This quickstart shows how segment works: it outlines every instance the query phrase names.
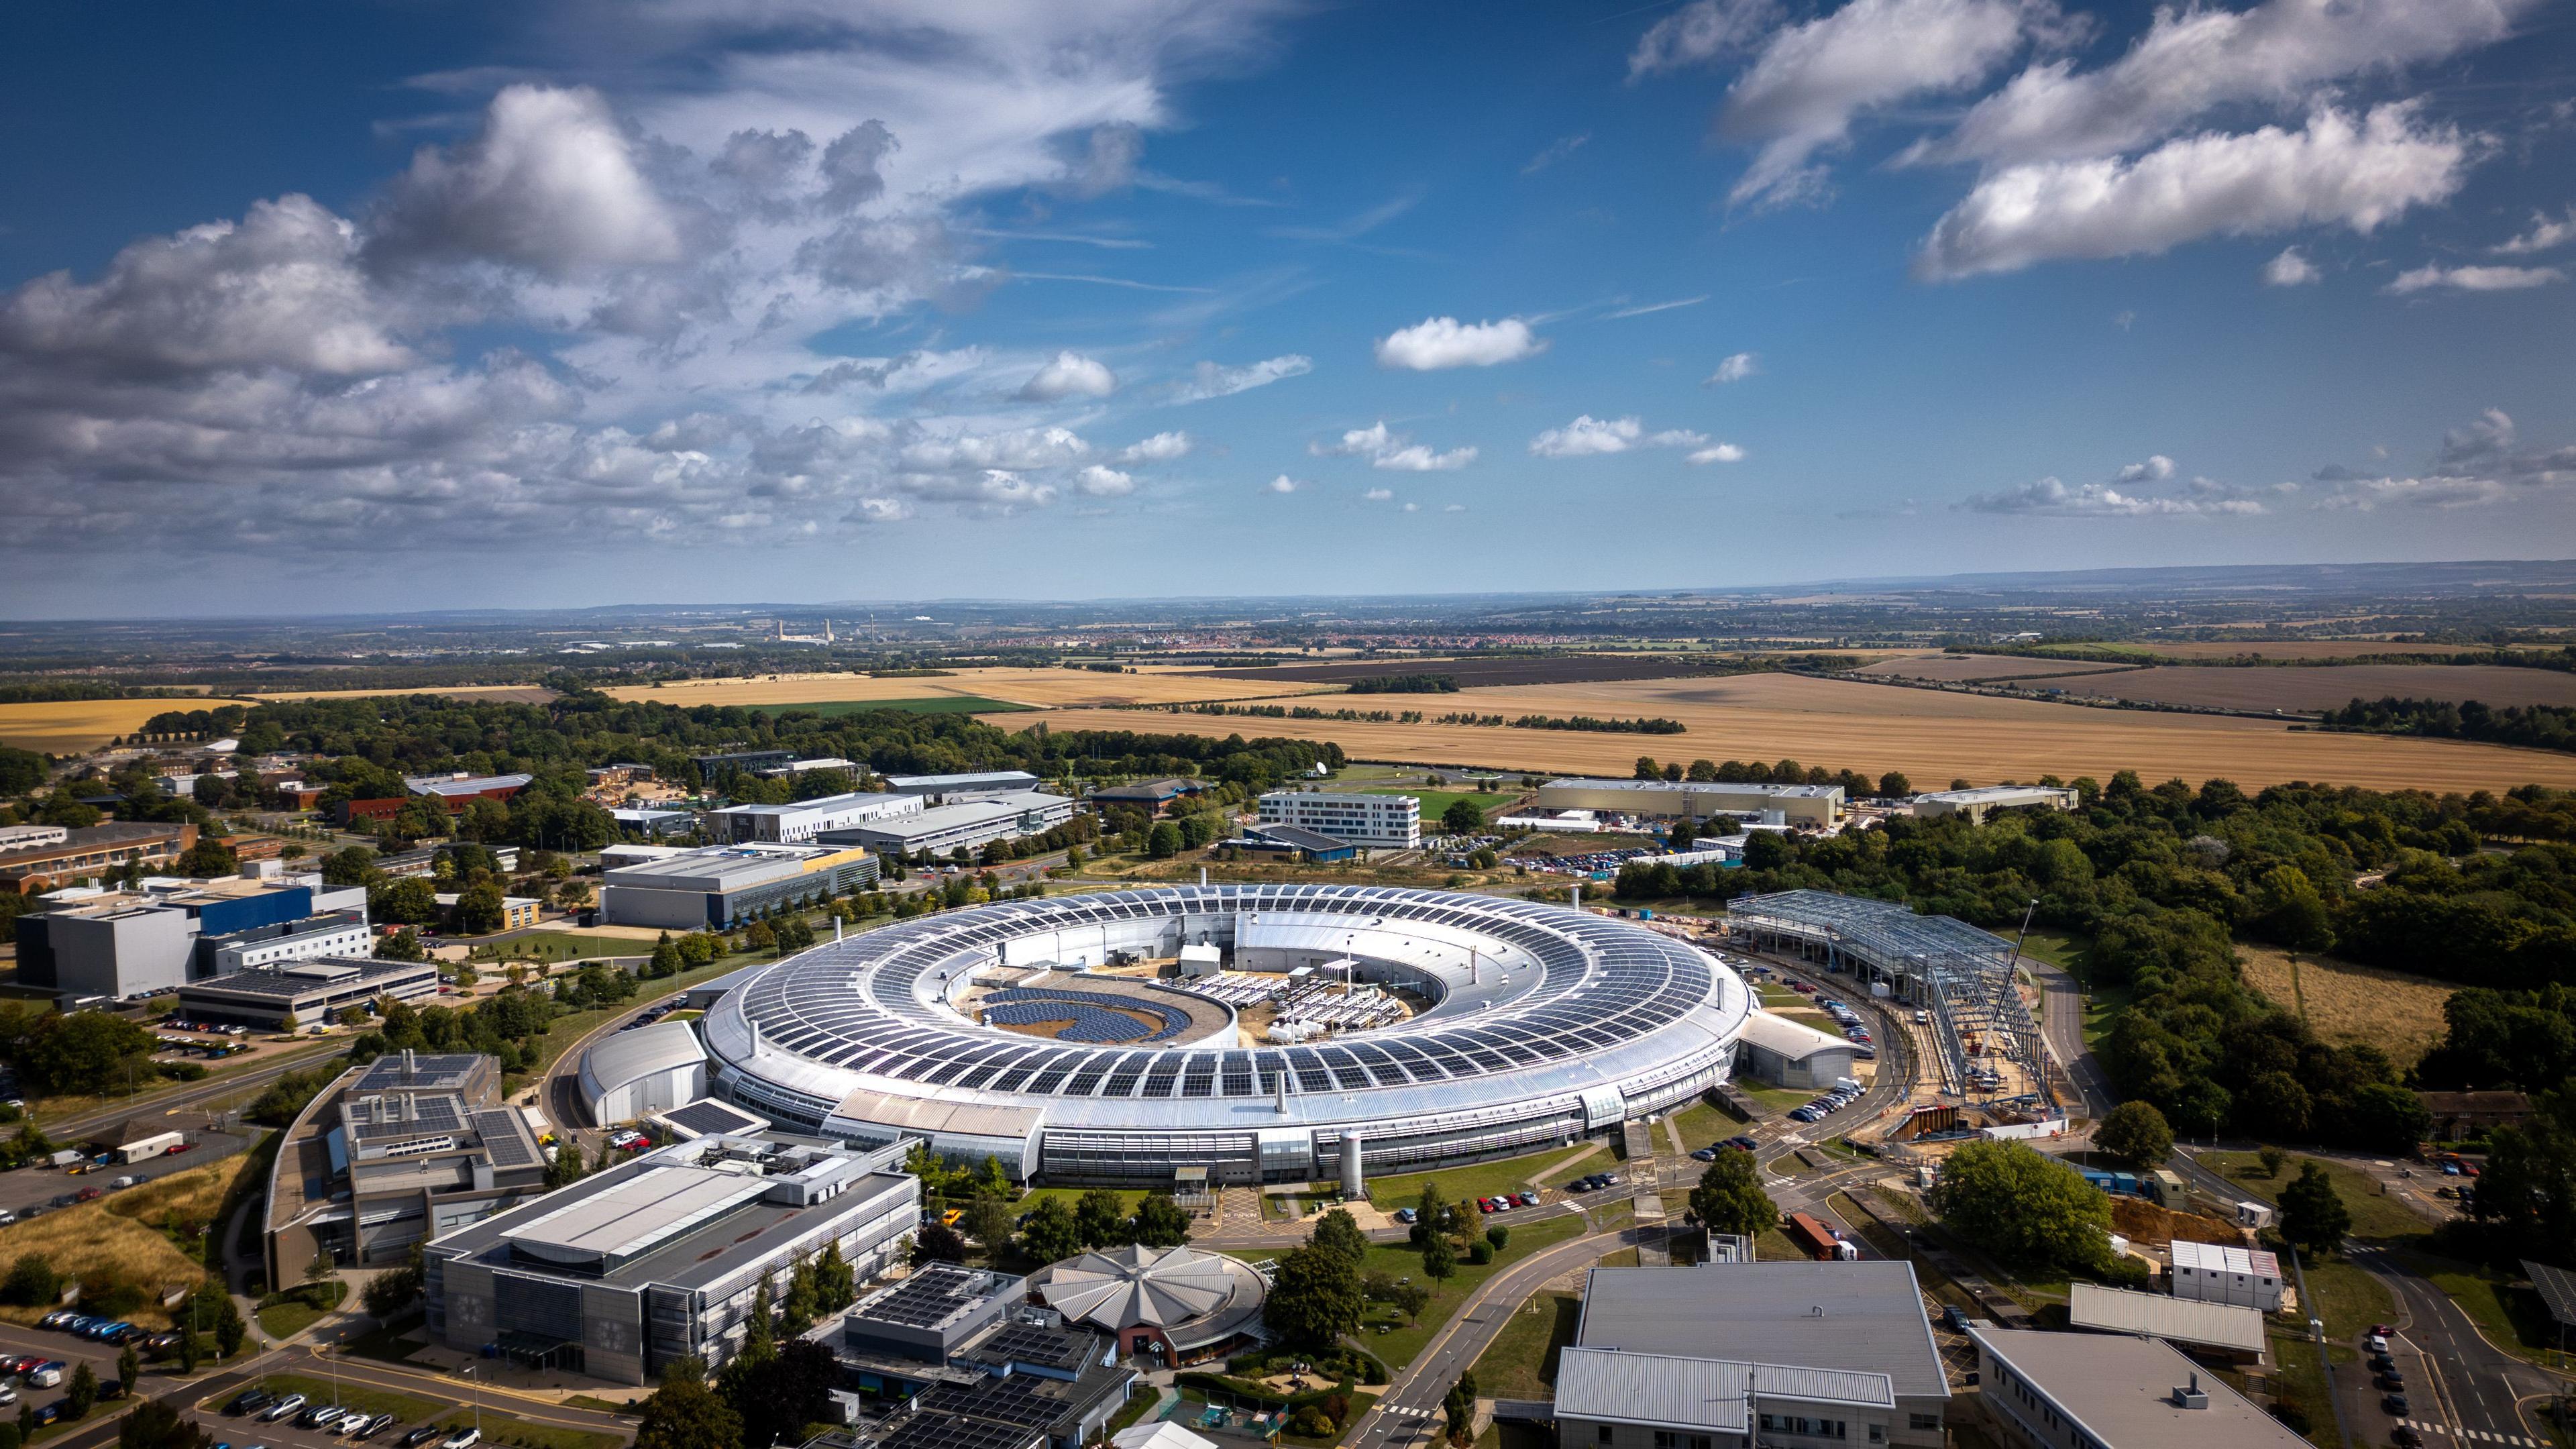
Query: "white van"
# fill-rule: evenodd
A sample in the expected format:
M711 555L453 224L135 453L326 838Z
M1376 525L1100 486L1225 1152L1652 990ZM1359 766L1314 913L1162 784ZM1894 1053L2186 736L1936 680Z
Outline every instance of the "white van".
M1846 1076L1837 1078L1832 1085L1834 1090L1857 1095L1863 1091L1863 1086L1857 1079Z

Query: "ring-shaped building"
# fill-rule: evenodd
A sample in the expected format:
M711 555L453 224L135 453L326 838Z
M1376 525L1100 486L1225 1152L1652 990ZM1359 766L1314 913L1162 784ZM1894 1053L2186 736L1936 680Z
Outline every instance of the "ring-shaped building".
M1752 1000L1743 980L1708 952L1627 921L1538 903L1431 890L1343 885L1253 884L1188 886L1021 900L929 916L809 949L730 989L703 1021L714 1092L789 1129L876 1143L916 1135L951 1157L994 1156L1024 1181L1167 1186L1186 1168L1204 1168L1209 1183L1297 1182L1432 1168L1568 1143L1685 1103L1726 1079ZM1422 1008L1396 1024L1288 1045L1244 1046L1233 1024L1144 1043L1088 1044L1035 1037L977 1023L955 1004L972 989L1048 967L1048 985L1072 990L1111 959L1176 957L1183 945L1217 945L1237 972L1316 973L1402 990ZM1214 1005L1181 980L1152 988Z

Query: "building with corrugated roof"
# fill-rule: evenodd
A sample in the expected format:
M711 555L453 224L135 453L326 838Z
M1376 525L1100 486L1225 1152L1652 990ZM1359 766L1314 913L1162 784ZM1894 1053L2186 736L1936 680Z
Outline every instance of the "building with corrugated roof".
M2165 1343L2152 1338L2002 1329L1990 1323L1971 1323L1967 1333L1978 1354L1979 1388L1974 1402L2010 1449L2305 1449L2308 1441Z

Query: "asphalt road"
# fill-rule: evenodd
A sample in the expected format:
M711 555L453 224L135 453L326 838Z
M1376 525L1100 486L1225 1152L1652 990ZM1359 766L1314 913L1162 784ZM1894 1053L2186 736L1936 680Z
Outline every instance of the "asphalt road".
M2083 1097L2084 1115L2099 1120L2118 1100L2099 1064L2090 1051L2083 1037L2083 1000L2080 987L2067 972L2025 955L2020 959L2043 990L2042 1034L2045 1044Z
M55 1140L77 1141L83 1133L110 1126L131 1117L197 1108L243 1093L254 1095L288 1072L310 1067L348 1051L348 1041L343 1038L325 1038L315 1048L285 1054L230 1075L217 1075L204 1082L178 1083L160 1091L140 1094L107 1107L56 1120L39 1120L40 1127Z

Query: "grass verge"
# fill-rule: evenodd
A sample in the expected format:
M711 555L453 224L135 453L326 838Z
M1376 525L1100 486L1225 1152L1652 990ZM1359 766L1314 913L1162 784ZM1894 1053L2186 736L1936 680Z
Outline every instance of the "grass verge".
M301 1392L311 1403L336 1404L373 1414L394 1413L404 1423L424 1422L449 1408L448 1404L427 1398L313 1375L280 1373L261 1375L254 1385L279 1396ZM200 1402L203 1409L218 1410L243 1390L239 1386ZM245 1435L255 1421L245 1418Z
M1435 1172L1378 1178L1368 1185L1369 1199L1385 1211L1416 1204L1425 1187L1436 1183L1444 1200L1454 1202L1523 1191L1534 1180L1553 1184L1554 1175L1577 1155L1588 1151L1588 1145L1570 1150L1551 1148L1545 1151Z
M496 1408L479 1415L484 1442L515 1446L519 1449L618 1449L627 1442L619 1435L515 1420ZM449 1412L439 1420L440 1427L450 1430L476 1425L477 1415L470 1409Z
M1585 1230L1582 1217L1569 1215L1511 1226L1507 1247L1486 1265L1470 1265L1462 1257L1453 1276L1446 1280L1425 1279L1419 1252L1405 1243L1373 1245L1362 1264L1363 1273L1380 1272L1426 1284L1432 1296L1418 1320L1408 1323L1389 1305L1370 1304L1355 1340L1393 1369L1402 1370L1492 1275L1537 1252L1580 1235ZM1276 1257L1276 1252L1240 1254L1248 1258Z
M1543 1399L1552 1397L1560 1350L1572 1343L1581 1317L1580 1295L1546 1292L1528 1299L1506 1324L1472 1369L1481 1394L1499 1398Z

